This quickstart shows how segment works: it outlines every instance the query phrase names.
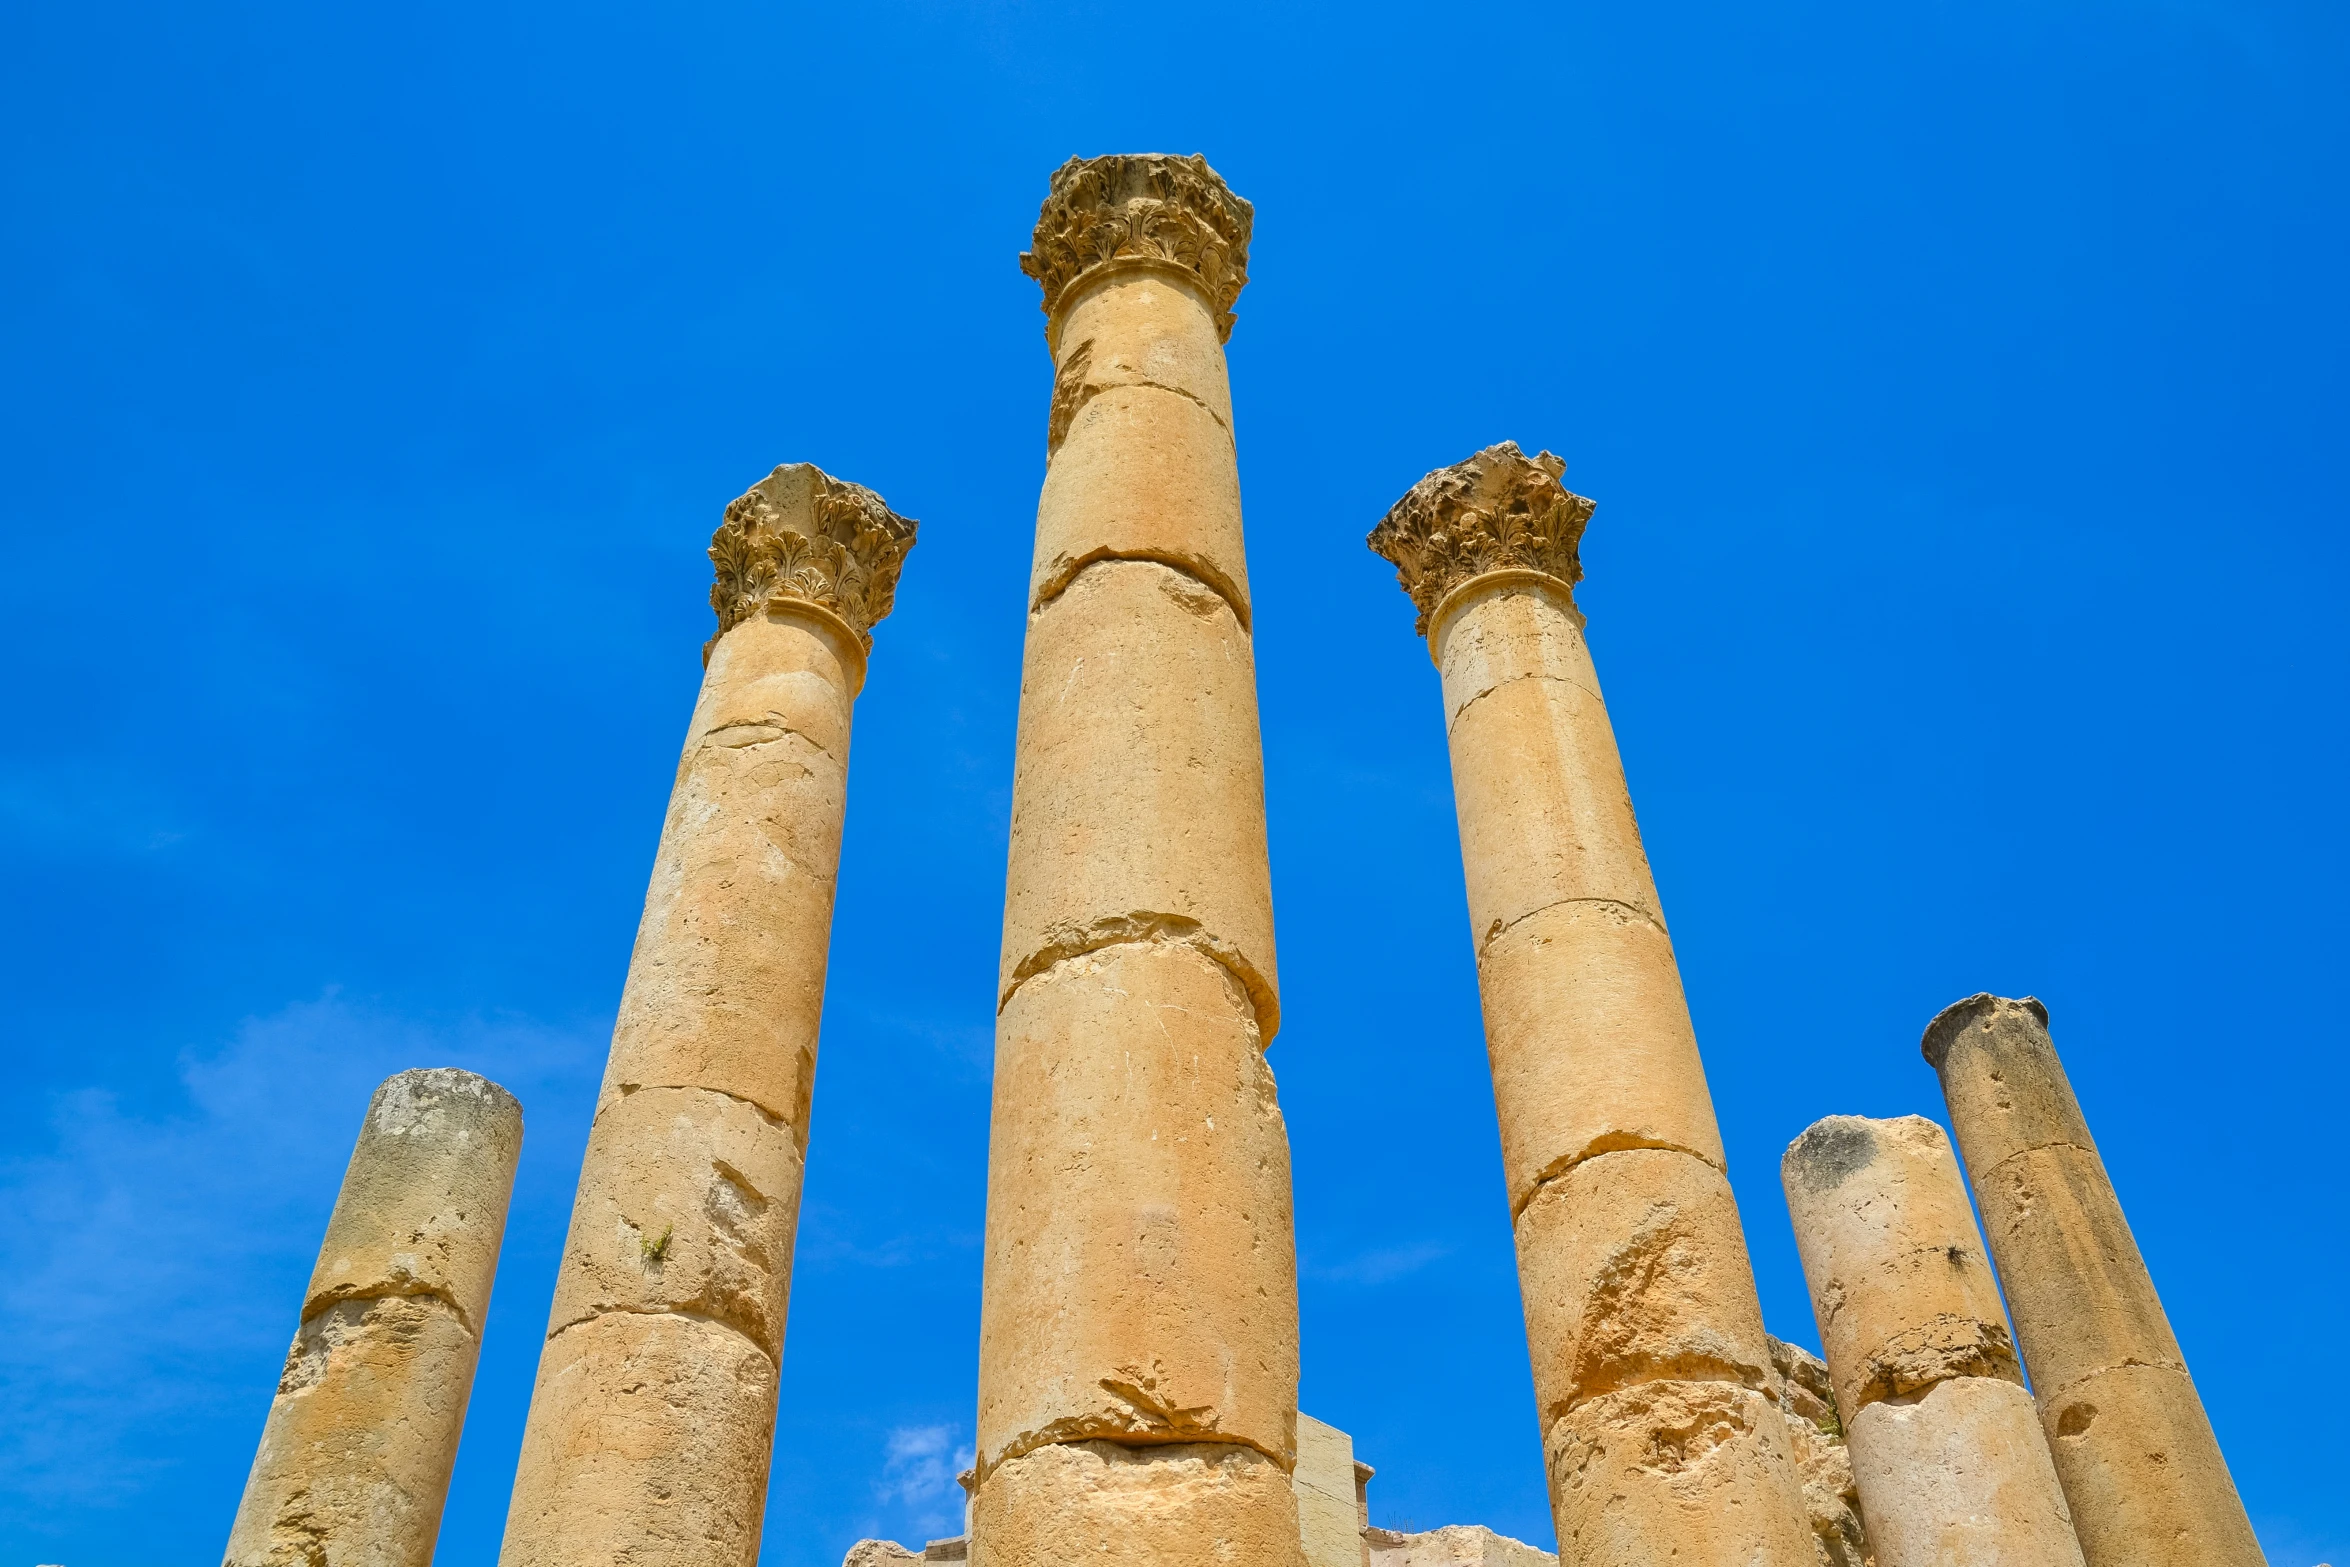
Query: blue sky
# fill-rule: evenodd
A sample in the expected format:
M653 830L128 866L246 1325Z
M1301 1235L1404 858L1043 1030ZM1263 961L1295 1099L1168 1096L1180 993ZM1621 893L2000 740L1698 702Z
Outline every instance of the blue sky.
M814 460L924 522L860 710L764 1563L832 1567L855 1537L953 1532L952 1469L971 1428L994 971L1026 568L1050 380L1034 286L1015 267L1051 168L1076 151L1203 150L1259 213L1231 356L1257 629L1286 1026L1272 1050L1295 1150L1307 1409L1354 1432L1380 1522L1549 1534L1435 684L1406 603L1361 536L1420 473L1503 437L1559 451L1597 507L1581 597L1686 979L1772 1329L1816 1345L1775 1171L1786 1141L1823 1113L1942 1113L1916 1038L1939 1006L1979 989L2039 994L2273 1562L2350 1557L2329 1367L2350 1295L2343 1119L2345 457L2350 23L2339 6L2145 1L1527 7L610 6L164 7L90 3L0 14L0 452L0 1026L11 1091L0 1099L0 1567L207 1561L222 1542L367 1089L407 1065L474 1066L522 1096L529 1137L440 1561L492 1563L572 1182L709 619L704 546L725 502L780 460Z

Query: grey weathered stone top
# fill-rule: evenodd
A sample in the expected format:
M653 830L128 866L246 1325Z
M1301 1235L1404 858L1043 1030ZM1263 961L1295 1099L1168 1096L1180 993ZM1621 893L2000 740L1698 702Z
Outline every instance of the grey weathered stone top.
M2010 1157L2034 1148L2067 1144L2094 1153L2096 1147L2050 1036L2046 1007L2035 998L2009 999L1982 993L1953 1004L1931 1021L1922 1038L1922 1052L1940 1077L1952 1121L1970 1177L1979 1182Z
M1504 441L1452 466L1432 471L1405 493L1367 537L1367 546L1397 567L1399 583L1418 610L1417 631L1427 636L1437 609L1447 594L1478 576L1516 569L1550 577L1566 590L1582 579L1578 544L1596 503L1563 488L1564 461L1546 450L1529 459L1513 441Z
M1252 205L1232 192L1201 155L1132 154L1070 159L1055 172L1028 251L1020 256L1021 271L1041 284L1048 327L1078 283L1098 272L1126 266L1154 267L1186 273L1212 303L1220 336L1228 340L1235 318L1231 309L1247 280L1247 254L1253 222Z
M869 652L872 627L890 613L903 560L915 543L919 523L893 513L871 489L830 477L810 463L782 464L728 506L708 551L717 573L710 600L720 626L703 650L705 665L718 639L735 626L782 602L814 605L846 625Z

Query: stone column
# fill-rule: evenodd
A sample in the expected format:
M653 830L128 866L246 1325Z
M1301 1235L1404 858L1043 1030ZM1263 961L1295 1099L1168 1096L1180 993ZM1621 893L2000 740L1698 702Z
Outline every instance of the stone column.
M579 1184L510 1506L501 1562L512 1567L745 1567L757 1559L844 808L852 702L863 680L872 626L886 615L915 529L870 491L796 463L780 467L728 507L711 547L718 623L663 829Z
M2088 1567L2255 1567L2265 1561L2155 1290L2050 1038L2042 1003L1978 994L1947 1007L1925 1030L1922 1052L1937 1071L2036 1396L2039 1412Z
M1809 1567L1815 1556L1725 1160L1677 970L1571 587L1581 576L1577 545L1593 504L1561 488L1562 461L1503 443L1422 479L1370 534L1370 547L1396 565L1442 680L1464 866L1529 1341L1563 1567Z
M1836 1115L1816 1123L1791 1145L1782 1163L1783 1181L1878 1567L2083 1567L2081 1553L2030 1394L2024 1389L1995 1282L1979 1239L1963 1178L1942 1129L1920 1116L1881 1121Z
M430 1567L471 1386L523 1133L520 1105L503 1088L471 1072L442 1068L404 1071L381 1084L371 1101L306 1292L302 1313L223 1558L228 1567Z
M1041 283L1056 371L1029 598L1000 978L982 1310L972 1553L986 1567L1206 1562L1295 1566L1302 1550L1292 1490L1299 1348L1287 1135L1263 1053L1278 1019L1248 592L1223 342L1244 277L1251 211L1198 156L1074 158L1056 173L1022 268Z

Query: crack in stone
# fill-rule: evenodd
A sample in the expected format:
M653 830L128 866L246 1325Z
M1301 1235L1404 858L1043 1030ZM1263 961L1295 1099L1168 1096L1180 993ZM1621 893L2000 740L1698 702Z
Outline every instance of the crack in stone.
M1583 1147L1554 1161L1529 1184L1525 1198L1513 1204L1512 1215L1514 1225L1541 1192L1584 1164L1614 1154L1637 1151L1661 1151L1682 1154L1726 1175L1726 1166L1700 1150L1668 1141L1643 1137L1638 1134L1613 1132L1603 1134Z
M1604 698L1589 686L1560 676L1530 672L1499 681L1478 691L1453 712L1447 722L1448 737L1469 709L1487 697L1508 687L1527 680L1541 680L1566 686L1588 696L1604 710Z
M1568 897L1553 900L1526 912L1507 922L1495 921L1479 940L1476 956L1481 960L1494 943L1535 917L1561 907L1579 904L1618 908L1652 926L1669 940L1670 934L1660 917L1655 913L1619 899L1599 897Z
M1067 590L1085 571L1100 564L1125 562L1157 565L1186 576L1222 599L1234 616L1244 636L1252 634L1251 616L1244 598L1230 578L1206 562L1164 551L1142 550L1118 550L1106 546L1077 557L1061 557L1051 574L1038 586L1029 613L1040 613Z
M748 1343L773 1365L779 1365L778 1357L770 1355L757 1339L726 1319L706 1312L685 1308L651 1305L612 1304L598 1307L549 1329L544 1342L550 1344L564 1333L593 1324L606 1318L627 1316L670 1317L717 1326Z
M999 998L999 1017L1023 984L1065 963L1117 946L1163 943L1185 946L1219 966L1250 1009L1259 1034L1260 1050L1270 1042L1278 1023L1278 998L1263 977L1237 949L1208 933L1199 921L1188 916L1139 910L1131 914L1100 919L1081 930L1051 932L1045 945L1017 965Z

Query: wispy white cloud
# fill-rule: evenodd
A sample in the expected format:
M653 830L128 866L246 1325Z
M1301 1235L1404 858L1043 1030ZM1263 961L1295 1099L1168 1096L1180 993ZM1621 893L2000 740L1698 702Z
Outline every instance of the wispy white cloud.
M306 1277L370 1093L385 1075L416 1065L460 1065L485 1072L519 1094L526 1109L586 1096L604 1054L600 1030L561 1030L523 1022L418 1023L330 996L247 1021L219 1052L182 1060L180 1105L161 1115L129 1112L114 1095L89 1090L59 1100L47 1148L0 1164L0 1211L11 1215L11 1264L0 1272L0 1535L59 1506L130 1506L162 1470L184 1461L197 1444L245 1446L257 1435Z
M886 1441L883 1471L873 1488L876 1500L895 1509L901 1534L892 1536L917 1547L925 1540L961 1534L964 1496L956 1476L975 1461L975 1446L957 1441L957 1428L947 1424L898 1426L891 1431Z
M1311 1277L1334 1282L1367 1285L1384 1284L1410 1275L1451 1254L1453 1246L1430 1241L1422 1241L1395 1246L1370 1249L1336 1263L1307 1263L1304 1270Z

